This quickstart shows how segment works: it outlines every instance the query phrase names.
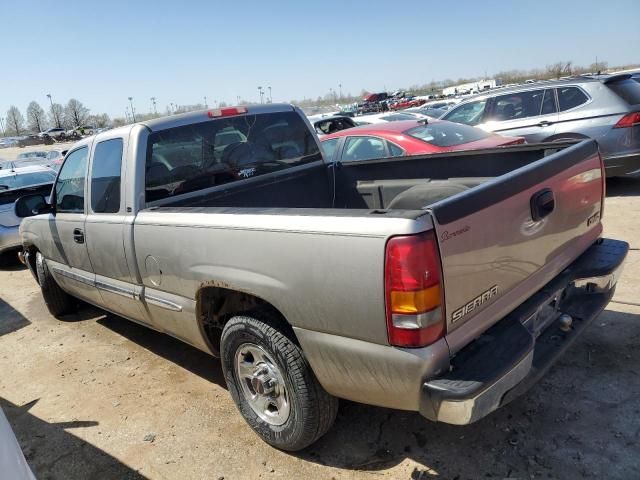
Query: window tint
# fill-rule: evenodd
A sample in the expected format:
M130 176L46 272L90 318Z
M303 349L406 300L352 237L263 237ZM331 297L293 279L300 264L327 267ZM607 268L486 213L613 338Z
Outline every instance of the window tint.
M627 79L618 81L607 84L608 87L630 105L640 105L640 84L636 82L640 80L640 79L633 80L631 79Z
M468 103L459 106L453 109L443 117L445 119L449 121L470 125L477 125L482 119L486 104L486 100L477 101Z
M84 209L85 180L87 167L87 147L83 147L69 154L64 163L61 169L55 186L56 208L56 212L82 213Z
M319 160L321 156L314 136L296 112L279 112L259 115L238 115L164 130L150 134L147 151L146 166L146 201L150 202L172 196L203 189Z
M588 98L584 92L580 89L576 87L563 87L557 89L559 107L560 111L565 111L583 104L587 102Z
M326 140L321 142L321 146L323 154L325 161L329 162L333 161L336 148L341 138L337 138L333 139Z
M543 102L542 106L541 115L545 115L555 113L558 111L556 106L554 90L552 89L546 89L544 95Z
M55 179L55 172L51 171L42 171L44 172L17 173L13 175L1 176L0 179L0 192L4 191L49 183L53 183Z
M447 147L459 145L484 139L490 136L490 134L478 128L460 124L445 122L438 122L418 126L404 132L406 134L430 144L441 147Z
M344 118L339 118L337 119L331 119L318 122L315 123L316 132L320 134L330 134L344 129L351 128L355 126L354 122L350 119Z
M121 168L123 148L123 139L113 139L98 143L95 149L91 175L91 207L94 212L99 213L117 213L120 209L120 196Z
M543 98L545 94L545 90L536 90L532 91L518 92L495 97L490 121L500 121L517 120L540 115L542 110Z
M404 150L396 145L390 142L387 142L390 154L391 157L402 156L405 154Z
M342 161L354 161L378 158L383 158L387 156L385 146L383 140L375 137L348 137L345 146L342 157Z

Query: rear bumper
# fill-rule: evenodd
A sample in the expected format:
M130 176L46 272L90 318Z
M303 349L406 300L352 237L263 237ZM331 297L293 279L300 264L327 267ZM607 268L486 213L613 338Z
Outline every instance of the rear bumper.
M10 250L17 249L21 246L21 242L19 234L19 226L15 226L11 227L0 226L0 253Z
M628 243L614 240L604 239L598 241L565 270L523 304L473 342L459 352L451 362L451 369L446 375L424 382L420 401L420 414L431 420L460 425L475 422L520 395L536 382L606 306L613 295L628 249Z
M637 153L614 155L603 156L603 160L605 167L605 171L606 177L617 177L624 176L636 173L640 173L640 152Z

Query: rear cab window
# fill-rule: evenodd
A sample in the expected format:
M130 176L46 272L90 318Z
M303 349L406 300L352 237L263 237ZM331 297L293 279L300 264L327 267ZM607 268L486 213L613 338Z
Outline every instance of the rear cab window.
M301 117L294 111L253 115L249 114L220 118L199 123L166 129L153 133L149 136L146 161L145 190L147 203L252 177L321 160L322 156L313 135Z

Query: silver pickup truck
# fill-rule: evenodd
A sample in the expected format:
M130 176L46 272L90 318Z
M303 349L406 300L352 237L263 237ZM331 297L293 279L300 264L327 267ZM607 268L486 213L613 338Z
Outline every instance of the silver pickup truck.
M417 411L430 420L458 424L472 423L510 401L537 380L610 301L629 246L624 242L601 238L604 195L603 167L596 142L586 141L571 146L527 145L499 149L332 164L324 163L316 136L301 112L288 104L216 109L162 118L114 129L83 140L68 150L48 203L38 194L16 200L15 211L20 216L24 258L40 285L50 313L61 317L74 309L79 299L182 340L221 359L229 391L245 420L266 442L284 450L298 450L311 444L332 426L340 398L397 409Z

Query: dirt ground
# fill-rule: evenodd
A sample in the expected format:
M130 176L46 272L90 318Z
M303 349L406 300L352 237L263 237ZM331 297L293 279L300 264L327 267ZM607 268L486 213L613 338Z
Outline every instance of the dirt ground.
M539 383L520 399L471 426L461 427L432 423L415 414L343 402L334 428L317 443L299 454L284 453L267 446L246 426L228 395L218 361L178 341L99 310L87 308L61 322L49 316L31 273L15 263L0 270L0 406L5 412L38 479L119 479L123 478L182 479L303 479L410 479L549 478L566 479L581 478L640 479L640 289L640 180L609 181L604 234L630 242L632 248L613 303Z

